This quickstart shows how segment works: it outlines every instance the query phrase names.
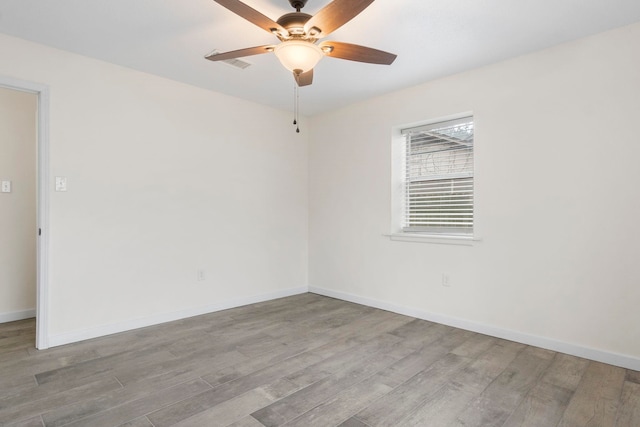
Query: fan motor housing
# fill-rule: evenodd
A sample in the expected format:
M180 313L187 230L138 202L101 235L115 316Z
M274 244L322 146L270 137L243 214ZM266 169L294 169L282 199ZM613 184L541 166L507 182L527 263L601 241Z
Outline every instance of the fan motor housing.
M293 36L304 36L304 24L313 16L308 14L300 12L293 12L284 15L280 17L277 21L277 23L289 31L289 34Z

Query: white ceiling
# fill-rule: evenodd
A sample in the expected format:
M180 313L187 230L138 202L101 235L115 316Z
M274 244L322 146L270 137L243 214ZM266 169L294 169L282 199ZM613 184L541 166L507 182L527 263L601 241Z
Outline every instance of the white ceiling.
M399 54L392 66L366 64L325 57L315 69L313 86L301 88L301 109L304 114L312 115L388 92L530 52L609 29L640 21L640 0L377 0L358 16L330 35L327 39L359 44ZM202 59L212 49L226 51L278 42L275 37L232 13L211 0L0 0L0 32L271 106L291 110L293 100L293 79L272 53L244 58L253 65L244 70ZM243 0L246 4L275 20L283 14L293 11L287 0ZM330 0L309 0L303 11L312 15L327 4Z

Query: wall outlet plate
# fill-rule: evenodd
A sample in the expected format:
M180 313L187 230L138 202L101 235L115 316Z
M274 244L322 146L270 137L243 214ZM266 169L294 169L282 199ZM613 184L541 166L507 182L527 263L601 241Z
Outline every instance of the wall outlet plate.
M10 193L11 191L11 181L9 180L2 180L1 183L1 192L4 193Z
M443 273L442 276L442 286L447 287L451 287L450 275L447 273Z
M55 179L55 191L58 192L66 192L67 190L67 179L66 177L56 176Z

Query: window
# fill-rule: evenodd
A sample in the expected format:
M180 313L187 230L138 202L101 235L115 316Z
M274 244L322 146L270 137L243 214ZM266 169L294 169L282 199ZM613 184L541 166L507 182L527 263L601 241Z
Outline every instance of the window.
M412 233L418 232L436 234L471 236L473 232L474 191L474 165L473 152L474 124L472 116L459 119L444 121L427 125L405 129L401 131L404 138L404 156L402 231Z

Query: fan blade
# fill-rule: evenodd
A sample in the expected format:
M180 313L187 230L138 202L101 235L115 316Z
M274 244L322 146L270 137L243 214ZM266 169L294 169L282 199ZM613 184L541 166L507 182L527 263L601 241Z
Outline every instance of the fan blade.
M379 50L358 45L340 42L330 41L319 43L319 47L324 51L327 56L343 59L368 63L390 65L396 59L397 55Z
M289 32L282 26L271 19L245 4L238 0L214 0L214 1L236 14L268 32L272 33L276 32L286 36Z
M204 57L207 59L213 61L218 61L231 59L272 52L274 47L275 46L270 45L261 46L248 48L227 52L216 54L211 54Z
M311 85L313 80L313 69L310 70L304 73L299 74L293 73L297 84L301 87L304 86Z
M334 0L317 13L305 23L304 29L307 34L311 33L318 38L326 36L352 19L360 13L371 4L375 0Z

